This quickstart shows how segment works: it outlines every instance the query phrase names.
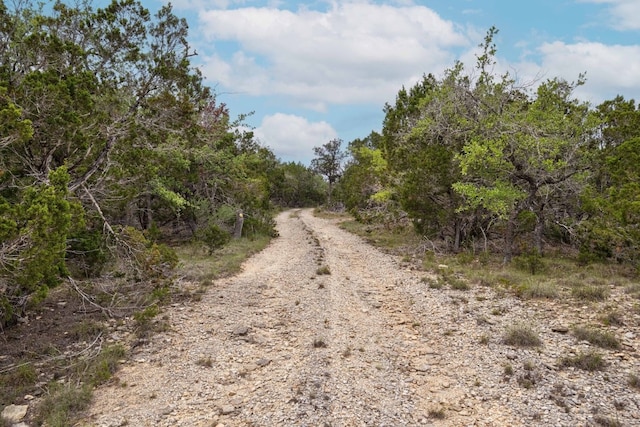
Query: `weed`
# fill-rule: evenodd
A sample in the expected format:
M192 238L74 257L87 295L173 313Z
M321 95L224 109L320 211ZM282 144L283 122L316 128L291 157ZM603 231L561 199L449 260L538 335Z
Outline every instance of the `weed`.
M436 409L433 409L429 410L428 414L429 418L440 420L441 420L445 419L446 415L444 409L440 408Z
M64 427L68 426L73 414L81 412L87 408L91 399L91 386L87 384L80 387L75 387L71 385L64 385L57 383L51 383L48 394L37 408L36 420L38 425L45 424L52 427Z
M421 282L427 284L430 289L441 289L443 286L442 282L434 278L424 277L421 280Z
M316 348L326 348L327 346L327 345L323 338L319 337L316 337L313 342L313 347Z
M327 265L323 265L316 270L316 274L319 275L329 275L332 273Z
M513 259L514 265L515 267L532 275L545 271L545 264L543 260L542 255L536 250L532 250L522 255L518 256Z
M489 343L489 336L485 334L481 335L481 336L479 340L479 343L483 345L488 345Z
M469 290L470 286L467 281L451 273L447 270L443 270L443 271L440 275L440 281L450 285L452 289L459 290Z
M628 380L628 384L633 388L640 390L640 376L639 376L635 374L630 374Z
M213 364L212 360L210 356L209 356L205 358L204 357L197 360L196 363L197 365L209 368L211 368Z
M572 367L587 371L595 371L602 370L606 367L606 363L603 358L602 354L593 351L589 351L572 356L568 356L560 359L560 367Z
M610 311L602 317L602 321L604 325L609 326L624 326L624 318L622 314L618 311L617 310L613 310L611 311Z
M494 307L491 312L492 315L496 316L500 316L506 313L507 312L507 308L503 307Z
M0 375L0 408L5 404L9 404L18 398L29 392L29 391L35 384L37 380L37 372L31 363L25 362L21 362L12 370Z
M530 389L534 387L535 386L537 381L537 377L538 376L531 372L525 372L525 373L518 377L517 381L520 386L526 389Z
M519 385L526 389L530 389L534 387L540 380L540 374L536 371L534 362L530 360L524 362L523 367L524 372L518 376L517 381Z
M103 384L109 380L116 371L119 364L126 354L125 348L119 344L115 344L104 348L95 359L90 359L79 365L79 374L84 376L87 383L92 386L97 386Z
M530 326L523 324L516 324L507 329L503 338L503 343L509 345L519 347L535 347L540 346L542 342L534 330L532 330Z
M83 320L74 326L71 333L73 336L79 340L87 340L95 338L98 335L105 332L106 328L103 324L94 321L88 320Z
M516 293L520 298L527 299L555 299L558 295L558 291L556 287L553 283L547 282L531 282L521 285L516 288Z
M615 335L609 332L601 331L593 328L589 328L580 326L575 326L572 331L573 335L579 340L586 341L602 348L613 349L620 349L620 343Z
M619 420L609 417L598 414L596 415L595 415L593 419L594 423L600 426L607 427L622 427L623 425Z
M514 370L512 365L510 364L506 364L505 363L503 372L505 376L511 376L514 374Z
M636 283L629 285L626 289L626 293L630 295L635 298L640 299L640 283Z
M585 284L581 285L575 286L572 289L572 296L580 300L589 301L603 301L607 299L609 294L607 287L601 285L595 284Z

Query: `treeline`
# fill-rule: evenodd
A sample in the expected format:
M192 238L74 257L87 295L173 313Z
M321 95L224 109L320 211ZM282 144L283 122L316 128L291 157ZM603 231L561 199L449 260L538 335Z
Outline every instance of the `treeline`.
M492 28L481 45L482 51L471 71L459 61L440 78L428 74L412 88L399 90L394 104L386 104L382 131L351 142L348 148L351 157L337 191L345 204L362 221L381 222L391 226L407 220L439 250L456 252L462 250L501 252L508 263L515 254L524 253L542 256L548 243L575 251L581 261L610 260L632 264L638 269L640 260L640 110L633 100L627 100L620 96L593 107L574 96L575 89L584 83L584 76L578 76L575 82L554 78L527 86L519 84L510 74L496 75L494 69L496 49L493 40L497 30Z
M74 2L72 7L60 1L45 6L27 1L6 4L0 0L0 326L13 322L28 303L35 303L69 274L87 277L99 276L106 265L120 259L135 281L164 274L177 262L174 252L163 243L199 239L212 250L228 241L239 211L244 212L244 236L274 233L272 217L276 205L291 206L322 204L326 187L322 178L301 164L280 162L269 149L257 144L251 132L239 130L244 116L232 120L228 109L203 82L202 76L190 62L195 53L187 44L188 23L174 15L169 5L152 14L136 0L119 0L102 9L93 9L90 2Z

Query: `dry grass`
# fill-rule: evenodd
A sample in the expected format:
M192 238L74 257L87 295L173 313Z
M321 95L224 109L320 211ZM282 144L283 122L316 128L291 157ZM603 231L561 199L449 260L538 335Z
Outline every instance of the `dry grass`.
M572 334L579 340L586 341L599 347L609 349L619 349L621 345L615 335L609 332L587 327L577 326L572 329Z
M541 346L542 342L535 331L530 326L523 324L516 324L507 329L503 337L503 343L509 345L519 347L534 347Z
M574 356L568 356L560 359L559 364L562 367L572 367L590 372L604 370L606 366L603 356L599 353L594 351L580 353Z

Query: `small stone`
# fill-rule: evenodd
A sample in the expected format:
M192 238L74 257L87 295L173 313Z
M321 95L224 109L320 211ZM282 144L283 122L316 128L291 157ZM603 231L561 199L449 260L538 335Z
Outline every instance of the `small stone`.
M220 409L222 415L228 415L234 412L235 411L235 407L231 405L223 405Z
M551 329L552 331L557 333L566 334L569 330L569 328L565 326L559 325L561 326L553 326Z
M249 330L250 329L246 326L240 325L233 329L232 334L238 336L245 336L248 334Z
M26 415L28 409L28 405L10 405L5 407L2 413L2 417L6 419L9 423L17 423L21 421Z
M24 396L24 400L26 401L30 401L35 399L35 396L28 394Z
M425 364L426 365L422 365L415 368L417 372L427 372L431 369L430 366Z
M262 367L266 366L271 363L271 361L270 359L262 358L255 363L260 367Z

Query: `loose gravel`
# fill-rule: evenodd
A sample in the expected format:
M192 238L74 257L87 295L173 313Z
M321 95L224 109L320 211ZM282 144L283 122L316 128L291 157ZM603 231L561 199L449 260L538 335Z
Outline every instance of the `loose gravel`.
M563 301L522 301L510 295L497 294L493 288L473 285L470 290L432 289L423 280L429 273L418 271L396 257L385 254L337 227L335 221L315 217L309 209L284 212L277 217L278 238L266 249L249 260L239 275L214 282L199 302L174 305L165 310L171 330L154 336L148 344L136 348L113 382L96 391L93 405L79 425L107 427L126 426L421 426L543 426L640 425L640 391L628 384L629 375L640 374L638 350L639 312L627 313L624 329L617 331L623 347L613 350L600 350L607 365L604 370L591 372L559 365L560 358L594 350L590 343L577 341L568 331L571 324L593 322L596 315L591 306L575 306ZM515 324L527 324L543 341L538 347L513 347L503 343L504 332ZM617 303L615 292L608 303Z

